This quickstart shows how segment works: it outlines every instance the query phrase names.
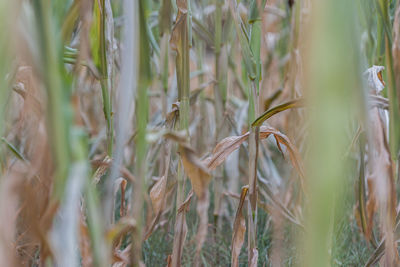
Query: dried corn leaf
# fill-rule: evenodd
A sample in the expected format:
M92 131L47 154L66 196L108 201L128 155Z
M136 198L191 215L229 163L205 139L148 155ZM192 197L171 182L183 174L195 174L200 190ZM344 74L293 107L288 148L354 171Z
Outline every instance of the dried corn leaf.
M83 267L89 267L93 266L93 257L91 249L89 231L87 225L84 220L83 215L81 212L79 227L80 237L79 241L81 256L81 263Z
M377 66L375 65L365 71L364 74L366 76L368 88L370 90L374 93L378 94L379 93L384 89L385 85L385 84L382 78L382 72L385 68L382 66Z
M183 250L183 246L186 238L188 227L187 229L186 218L186 212L188 211L190 202L193 195L193 191L191 191L186 199L179 208L176 217L175 227L175 231L174 235L178 238L174 238L173 249L172 255L171 258L171 263L168 263L168 266L181 266L181 258Z
M159 179L150 190L150 197L154 214L158 214L162 208L162 207L164 203L164 197L167 181L166 177L162 175Z
M207 235L208 225L208 215L209 199L209 195L207 189L203 194L202 198L199 199L197 203L197 212L199 216L199 223L198 230L196 236L196 240L197 246L196 251L195 262L194 266L201 266L200 256L201 250Z
M114 225L113 225L111 229L109 229L106 235L106 240L111 243L116 241L118 238L132 230L136 227L136 222L133 218L129 218L125 217L120 220Z
M191 182L193 190L199 199L203 198L206 190L211 179L211 176L205 164L197 157L195 153L190 147L186 146L181 146L180 150L182 162L186 173L188 176Z
M197 245L195 262L195 266L199 266L200 262L200 257L201 249L207 235L208 215L209 200L208 195L208 185L211 179L211 176L207 168L203 162L196 156L194 152L190 147L186 146L181 146L181 155L182 161L185 171L189 178L191 182L193 190L198 198L197 209L199 216L200 220L197 235L196 234Z
M244 186L242 189L239 203L235 218L233 229L232 243L231 256L231 266L234 267L238 267L239 265L239 255L244 241L246 229L246 223L242 211L245 199L249 188L248 186Z
M113 262L112 267L124 267L129 266L130 262L129 254L131 250L131 245L128 245L125 249L121 251L119 250L114 251L113 256Z
M113 188L114 186L113 195L113 209L112 214L115 214L115 206L117 194L118 190L121 189L121 196L120 215L122 218L123 214L125 200L124 199L127 182L123 177L118 177L114 182ZM114 221L114 215L113 217L113 223Z
M258 257L258 250L255 248L253 248L253 252L252 255L253 255L250 261L249 267L257 267Z
M217 144L213 151L212 156L206 159L205 162L210 170L214 169L225 161L228 156L234 151L239 148L242 143L248 138L250 132L246 132L246 133L240 136L235 136L227 137ZM288 137L272 127L262 126L260 128L259 136L260 140L265 139L272 134L275 138L277 142L286 146L289 152L290 159L293 165L296 169L301 177L304 177L304 169L300 155L297 149L291 142Z

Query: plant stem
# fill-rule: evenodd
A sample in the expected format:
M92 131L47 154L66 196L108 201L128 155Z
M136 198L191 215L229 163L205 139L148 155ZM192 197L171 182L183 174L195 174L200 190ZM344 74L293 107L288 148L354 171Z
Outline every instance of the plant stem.
M133 215L137 226L132 236L133 242L131 258L133 266L137 267L140 266L142 251L142 241L144 222L144 193L146 190L146 180L147 170L146 157L148 148L146 138L146 130L148 119L148 100L147 91L151 81L150 56L148 35L147 32L147 19L145 15L147 11L146 0L140 0L139 3L139 65L138 88L136 102L136 127L137 133L135 141L136 148L135 163L136 176L137 178L134 184L132 200Z

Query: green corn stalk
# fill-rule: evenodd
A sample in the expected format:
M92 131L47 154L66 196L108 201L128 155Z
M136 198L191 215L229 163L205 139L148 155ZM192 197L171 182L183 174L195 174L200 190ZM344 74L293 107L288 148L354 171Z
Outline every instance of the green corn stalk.
M0 55L3 61L0 65L0 136L3 136L3 132L5 129L5 115L6 105L9 93L11 88L9 80L12 73L11 72L10 64L13 58L14 53L13 48L13 33L14 29L13 26L16 22L14 21L16 17L17 9L16 3L12 1L2 1L0 4L0 15L3 19L3 21L0 25ZM3 150L1 145L0 148L0 168L3 163Z
M163 0L160 8L159 15L159 27L161 39L160 40L161 51L160 52L160 67L161 65L160 74L160 78L162 85L161 91L162 105L162 115L165 119L167 115L167 101L168 87L169 65L169 45L171 22L171 13L172 9L171 0ZM165 159L168 153L167 142L161 148L161 153L160 151L161 158L159 162L160 166L160 171L163 172L169 166L165 166Z
M104 231L103 218L101 212L100 213L101 204L98 193L92 180L88 179L86 186L85 199L85 203L87 207L87 219L89 234L91 239L92 245L92 250L94 261L95 266L103 267L110 266L109 248L106 243L104 239Z
M176 68L178 91L178 99L180 103L179 112L179 129L185 131L187 136L189 137L188 125L189 115L190 78L189 53L189 34L187 12L186 13L187 5L187 1L177 1L178 13L177 20L171 36L171 48L176 51ZM179 208L184 200L184 192L186 178L181 160L178 164L177 183L177 187L176 208L177 214ZM172 266L180 266L180 257L173 257ZM179 248L175 244L177 244L181 238L180 234L175 234L174 238L174 247ZM176 255L180 252L174 250L172 254ZM178 221L174 223L178 224Z
M54 195L57 202L62 197L67 177L70 160L70 147L69 140L71 117L71 110L69 104L69 88L70 84L63 70L62 59L62 53L63 49L60 36L57 33L56 25L59 25L58 21L54 19L49 1L43 0L36 0L32 2L36 16L36 26L39 34L40 60L40 71L48 96L48 122L53 151L55 158L56 171L55 188Z
M382 36L384 44L385 57L386 69L388 81L388 85L389 113L389 142L392 159L397 160L400 146L400 112L399 97L397 93L396 77L395 77L393 60L392 51L392 27L389 15L389 0L380 0L376 3L377 5L378 13L380 14L380 18L379 22L382 26L383 31Z
M245 64L248 77L250 81L249 95L248 99L249 103L249 108L248 117L249 125L253 122L258 115L259 110L258 105L258 91L261 72L260 47L261 37L261 17L258 11L259 9L264 10L265 1L261 2L261 6L258 6L258 2L254 0L251 5L251 14L249 18L250 26L250 39L248 39L237 10L235 1L230 1L230 6L242 53L242 57ZM250 127L249 144L249 182L248 223L249 227L248 232L248 264L257 260L257 241L256 237L257 231L256 227L257 225L257 160L258 156L259 128L258 126L254 127Z
M67 43L71 37L76 22L79 17L80 2L78 0L74 0L74 1L69 9L63 22L61 30L61 34L63 42Z
M161 45L162 45L160 58L161 74L162 88L163 86L164 93L166 93L168 89L168 76L169 72L168 68L169 60L168 54L169 50L169 43L168 41L170 32L171 22L171 17L172 7L171 0L163 0L162 5L160 9L159 16L160 23L159 23L161 39Z
M310 120L310 135L308 141L310 148L310 154L307 164L307 190L308 194L307 204L306 229L307 233L304 237L305 249L302 266L330 266L332 262L331 256L334 215L334 211L342 210L339 205L342 198L342 189L347 172L345 155L349 142L347 133L347 128L360 110L357 100L362 91L360 79L361 75L358 59L358 41L354 18L355 11L353 2L344 0L332 0L324 1L314 0L312 3L313 9L310 22L307 26L309 35L305 37L306 57L304 62L307 62L305 81L309 103L313 108L307 109ZM336 141L332 142L331 136L335 136Z
M138 65L138 87L136 99L136 131L135 148L136 152L135 161L135 167L137 180L134 183L132 199L133 215L136 222L137 226L132 236L133 240L131 258L133 266L140 266L142 251L141 247L142 243L142 235L144 224L144 216L143 212L144 208L144 193L146 189L146 175L147 169L146 158L148 146L146 139L146 130L148 119L148 88L151 81L151 77L149 41L147 31L147 0L139 0L139 41L140 39L138 56L139 60Z
M189 35L188 26L187 22L183 22L179 30L180 37L177 45L176 68L177 75L178 93L178 100L180 101L179 122L179 126L180 130L185 130L188 137L189 135L188 129L189 111L190 80L189 53ZM178 181L177 204L177 209L182 202L183 202L184 198L184 184L185 176L183 170L183 166L180 164L178 168ZM186 14L182 14L182 20L186 20Z
M226 82L228 61L227 56L227 47L223 42L223 30L227 30L226 26L223 29L222 11L223 1L219 0L215 0L215 5L216 9L214 19L215 17L214 47L215 51L215 78L216 82L214 85L214 95L215 117L216 132L215 141L218 142L228 134L227 129L224 125L224 118L227 94L227 80ZM219 228L218 226L219 222L219 216L222 204L222 191L224 175L224 169L222 165L215 170L215 179L213 180L214 202L214 222L215 226L214 237L215 239ZM216 257L218 260L219 256L217 253Z
M105 1L109 0L100 0L95 2L94 0L93 23L90 34L91 34L91 46L93 59L96 66L99 70L101 76L100 81L102 93L103 106L103 110L106 121L107 133L107 148L108 154L110 157L112 153L113 141L113 133L112 110L112 105L110 93L110 86L111 84L109 80L107 68L107 62L106 31L106 16L105 7L106 9Z
M248 258L249 266L256 256L255 252L257 249L257 202L258 198L257 191L257 164L259 145L259 127L250 126L249 147L249 211L248 222L249 226L248 237L248 252L249 250ZM262 19L259 10L263 10L266 2L265 0L261 1L253 0L251 3L249 20L250 28L250 48L255 61L255 77L253 78L249 75L251 82L251 88L249 92L249 107L254 109L248 112L254 117L249 117L249 122L253 122L257 116L258 118L259 108L259 86L261 79L261 61L260 57L261 35L261 21Z

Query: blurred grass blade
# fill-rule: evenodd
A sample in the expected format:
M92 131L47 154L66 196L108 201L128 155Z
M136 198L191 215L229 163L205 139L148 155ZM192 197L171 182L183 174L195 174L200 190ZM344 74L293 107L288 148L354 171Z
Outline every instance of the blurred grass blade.
M61 58L63 48L60 37L55 28L58 23L51 12L51 8L45 0L38 0L33 3L34 10L36 15L36 24L39 34L42 38L39 39L40 55L41 60L39 69L44 80L44 84L46 88L48 96L48 117L53 148L57 169L57 176L54 193L57 200L61 199L65 186L68 175L68 168L70 161L70 148L69 139L71 118L67 113L70 108L69 102L70 82L65 78Z
M245 63L246 69L251 80L253 80L257 77L256 62L253 55L252 51L251 51L248 39L242 28L243 23L238 13L237 7L236 0L229 0L229 5L237 34L241 48L242 56L243 54L243 59Z
M9 142L3 137L2 136L1 140L7 147L17 158L21 160L26 161L25 157L23 155L14 145Z

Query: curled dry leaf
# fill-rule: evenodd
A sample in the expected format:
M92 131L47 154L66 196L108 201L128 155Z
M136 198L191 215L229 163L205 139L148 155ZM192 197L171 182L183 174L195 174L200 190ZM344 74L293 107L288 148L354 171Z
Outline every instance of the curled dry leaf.
M186 20L187 16L187 1L185 0L177 0L176 2L178 10L178 13L176 18L176 22L172 31L171 37L170 41L171 49L176 51L179 55L182 51L179 51L179 44L182 40L182 28L187 26Z
M219 142L214 149L212 155L204 161L209 169L212 170L224 162L229 155L234 151L239 148L242 143L247 140L249 136L249 132L247 132L240 136L234 136L228 137ZM292 143L287 136L283 134L274 128L261 125L259 135L260 140L265 139L271 134L274 136L277 143L285 145L288 149L291 162L298 172L301 178L305 177L304 176L304 169L300 155L296 147ZM280 146L277 147L280 148Z
M175 236L173 246L173 250L171 258L171 263L168 263L168 266L181 266L181 257L183 250L183 246L186 238L188 227L187 229L186 218L186 212L188 211L190 202L193 195L193 191L191 191L186 199L179 208L176 217L175 230L174 228L175 234Z
M252 255L253 255L250 262L249 267L257 267L258 257L258 250L255 248L253 248L253 252Z
M163 197L165 190L167 182L167 180L165 176L163 176L159 178L159 179L150 190L150 197L154 214L158 214L162 208L163 202Z
M195 263L194 266L201 266L200 255L202 247L205 241L207 235L208 225L208 217L209 197L208 190L205 190L205 191L202 197L198 199L197 208L197 212L199 216L199 222L198 231L196 237L197 248L196 249Z
M114 199L113 206L113 213L111 214L115 214L115 206L117 194L118 190L121 189L121 201L120 210L120 214L121 218L123 216L124 206L125 200L124 199L127 182L123 177L118 177L114 182L113 199ZM114 221L114 216L113 219Z
M109 229L106 235L106 240L112 243L116 241L122 236L130 231L131 231L137 226L136 221L132 218L130 218L124 217Z
M246 229L246 223L242 211L245 199L249 188L248 186L244 186L242 189L239 203L235 218L233 229L232 243L231 256L231 266L234 267L238 267L239 265L239 255L244 241Z
M199 199L202 199L204 195L211 178L209 171L204 162L199 159L196 155L193 149L185 145L181 145L180 150L181 157L182 161L185 171L189 178L191 182L193 190Z
M371 237L373 227L374 217L377 208L376 193L374 183L370 176L367 180L369 191L369 196L368 200L366 204L367 228L366 226L365 233L367 239L368 241Z
M154 230L163 210L166 199L167 192L166 192L168 180L168 176L171 154L171 146L168 141L165 145L166 150L164 168L164 175L160 177L158 181L154 184L150 191L150 199L151 199L154 217L150 225L147 229L144 239L145 240L151 235Z
M83 267L89 267L93 266L93 259L90 242L89 230L86 223L85 224L85 220L83 217L83 213L80 214L79 229L80 234L79 236L80 238L79 242L81 255L81 259L82 259L81 263Z
M146 135L146 141L150 142L148 143L153 143L160 140L160 138L164 137L165 138L170 139L178 143L186 143L187 141L187 137L184 131L179 132L170 130L165 128L158 131L151 132Z
M129 254L131 250L131 245L128 245L126 248L121 251L122 250L115 250L113 254L113 262L112 267L124 267L129 266L130 262L130 259Z
M382 78L382 72L385 68L383 66L379 66L373 65L372 67L368 69L364 72L364 74L365 78L366 76L368 89L372 91L377 94L381 92L384 88L385 84Z
M93 180L92 178L94 184L98 184L102 176L105 174L109 167L112 161L112 159L108 156L106 156L102 162L102 163L96 170L93 176Z
M182 161L185 171L189 178L191 182L193 190L198 198L197 207L197 211L199 215L200 220L196 237L197 243L196 255L195 262L195 266L199 266L200 262L200 253L207 234L208 216L209 199L208 196L208 185L210 181L211 177L209 171L203 162L197 157L192 149L188 146L182 145L180 148Z
M155 228L157 222L160 216L164 206L165 200L167 181L167 179L165 175L161 177L160 177L156 183L153 186L150 191L150 197L152 205L154 216L154 217L148 228L146 229L146 233L143 240L147 240L153 232Z

